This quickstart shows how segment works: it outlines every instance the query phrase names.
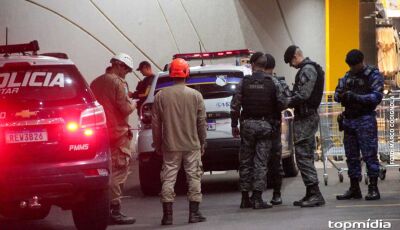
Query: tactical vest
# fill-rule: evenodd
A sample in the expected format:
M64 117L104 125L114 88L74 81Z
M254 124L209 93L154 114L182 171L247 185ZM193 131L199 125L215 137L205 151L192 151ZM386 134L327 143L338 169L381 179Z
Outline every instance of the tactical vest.
M259 119L263 118L268 119L274 119L276 108L276 90L275 85L270 76L269 76L264 73L260 72L256 72L251 76L246 76L243 78L242 93L242 105L243 109L242 116L243 119Z
M371 93L371 87L369 83L369 78L372 73L377 69L372 66L367 66L365 70L361 74L351 75L351 73L347 72L345 77L344 88L345 91L350 91L357 94L361 95L365 95ZM351 115L356 117L365 114L369 113L375 110L376 107L372 105L368 106L369 105L363 105L359 103L348 103L345 105L346 109L346 114Z
M325 73L320 65L315 62L312 61L307 58L299 65L300 69L296 76L296 83L301 80L299 79L299 74L301 73L304 66L308 64L313 65L316 70L317 74L317 78L315 83L314 88L309 98L305 103L308 109L318 109L319 106L322 100L324 88L324 79Z

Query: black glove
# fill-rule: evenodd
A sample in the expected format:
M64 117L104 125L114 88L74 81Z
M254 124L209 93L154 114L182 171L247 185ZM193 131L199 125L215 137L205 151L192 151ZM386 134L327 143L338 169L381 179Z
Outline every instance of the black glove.
M359 95L355 93L352 92L352 91L348 91L344 93L342 99L343 103L347 104L350 103L355 103L359 102Z

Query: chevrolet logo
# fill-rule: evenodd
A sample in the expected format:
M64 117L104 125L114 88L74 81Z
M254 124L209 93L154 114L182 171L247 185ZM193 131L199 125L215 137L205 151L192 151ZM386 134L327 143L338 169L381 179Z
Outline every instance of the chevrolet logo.
M32 111L32 112L28 110L24 110L15 114L16 117L26 118L30 118L32 116L36 116L38 112L39 111Z

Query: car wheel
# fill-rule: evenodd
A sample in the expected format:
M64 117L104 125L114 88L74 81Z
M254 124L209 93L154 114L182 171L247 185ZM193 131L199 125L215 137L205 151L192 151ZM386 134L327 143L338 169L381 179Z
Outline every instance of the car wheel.
M294 154L291 154L290 156L284 159L282 159L282 164L285 175L285 177L295 177L297 176L299 171L296 164L295 159L295 158Z
M161 189L160 173L161 169L161 165L162 163L155 160L151 160L148 162L144 163L143 161L139 161L139 179L142 193L145 195L151 196L158 195Z
M78 230L85 230L89 229L94 230L105 230L107 227L109 219L110 208L109 197L109 193L108 189L106 190L102 190L89 192L86 196L86 200L77 204L72 210L72 214L75 225Z

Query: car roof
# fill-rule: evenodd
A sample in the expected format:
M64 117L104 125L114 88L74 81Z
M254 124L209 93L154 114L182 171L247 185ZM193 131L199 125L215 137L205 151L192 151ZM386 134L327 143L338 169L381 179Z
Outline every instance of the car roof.
M230 64L220 64L216 65L212 65L198 66L190 67L190 73L193 74L205 73L214 72L242 72L246 74L251 72L251 70L249 67L245 66L238 66ZM159 77L164 77L168 75L168 71L164 72L160 72L159 74Z
M3 67L5 63L10 63L27 62L34 66L37 65L73 65L74 63L69 59L64 59L46 56L34 56L20 55L18 56L0 57L0 67Z

